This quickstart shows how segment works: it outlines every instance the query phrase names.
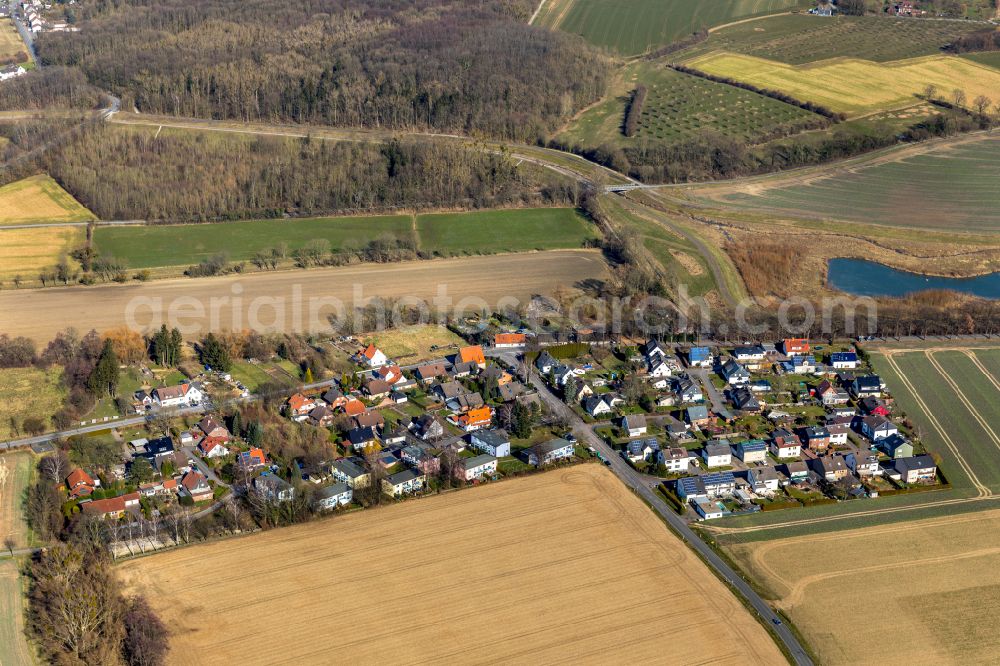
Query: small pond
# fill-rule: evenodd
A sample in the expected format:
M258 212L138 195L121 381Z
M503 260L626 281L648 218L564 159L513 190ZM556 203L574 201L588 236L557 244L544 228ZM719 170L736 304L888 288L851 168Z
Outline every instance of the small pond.
M946 289L992 299L1000 299L1000 272L969 278L952 278L929 276L898 270L875 262L857 259L838 258L828 261L828 282L831 287L854 295L865 296L903 296L915 292L934 289Z

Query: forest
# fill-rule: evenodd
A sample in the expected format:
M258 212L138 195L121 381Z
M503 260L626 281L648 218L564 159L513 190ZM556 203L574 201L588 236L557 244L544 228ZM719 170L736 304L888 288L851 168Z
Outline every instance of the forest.
M104 219L145 219L159 221L200 221L357 211L375 211L403 207L452 207L471 208L550 203L572 203L575 187L554 174L550 182L538 183L541 173L518 165L508 156L444 141L363 143L261 136L249 137L198 133L133 131L102 124L86 128L72 141L59 144L44 154L41 166L92 211Z
M73 11L80 31L40 35L36 45L43 64L79 67L92 84L121 96L124 110L249 121L291 121L343 126L447 131L519 141L539 141L572 113L602 96L610 65L580 38L527 26L525 20L533 8L527 0L501 0L472 3L455 0L305 0L289 4L251 0L82 0Z

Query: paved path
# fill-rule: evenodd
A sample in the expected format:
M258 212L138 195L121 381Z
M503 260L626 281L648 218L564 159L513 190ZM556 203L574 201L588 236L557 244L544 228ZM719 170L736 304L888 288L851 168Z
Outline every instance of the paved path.
M650 486L649 481L618 456L604 441L597 437L589 426L554 394L535 372L531 372L531 381L548 407L572 425L573 432L579 441L595 448L609 463L610 469L665 520L682 539L740 595L767 622L798 665L812 665L812 661L793 633L780 619L773 610L753 588L714 551L693 532L685 520L678 516ZM517 364L513 354L504 354L504 360Z

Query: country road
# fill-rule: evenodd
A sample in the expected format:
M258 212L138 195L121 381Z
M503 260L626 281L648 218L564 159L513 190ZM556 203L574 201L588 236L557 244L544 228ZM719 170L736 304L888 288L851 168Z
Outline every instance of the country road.
M610 469L668 523L675 532L738 594L752 607L780 640L798 665L811 665L813 662L794 634L760 595L712 549L693 532L686 521L676 514L650 486L649 482L616 454L579 416L559 399L532 369L530 373L530 380L549 409L572 425L573 434L582 442L595 448L610 464ZM514 352L501 355L503 360L514 367L518 367L519 362Z

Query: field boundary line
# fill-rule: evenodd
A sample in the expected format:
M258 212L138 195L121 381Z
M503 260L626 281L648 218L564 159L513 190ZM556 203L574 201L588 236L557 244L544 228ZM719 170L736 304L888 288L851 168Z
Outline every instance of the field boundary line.
M995 447L1000 451L1000 438L992 428L979 414L971 402L957 384L944 369L934 357L933 351L926 351L925 355L934 368L955 392L959 399L969 411L977 422L981 425L988 435L993 441Z
M897 374L904 385L911 393L918 405L924 412L928 419L956 458L962 468L967 474L969 478L978 489L981 497L993 496L992 490L980 482L970 466L961 454L954 442L910 381L902 371L893 357L885 355L886 361Z
M1000 391L1000 382L994 377L992 373L978 358L972 350L964 348L963 353L970 358L970 359L978 369L982 372L998 391Z

